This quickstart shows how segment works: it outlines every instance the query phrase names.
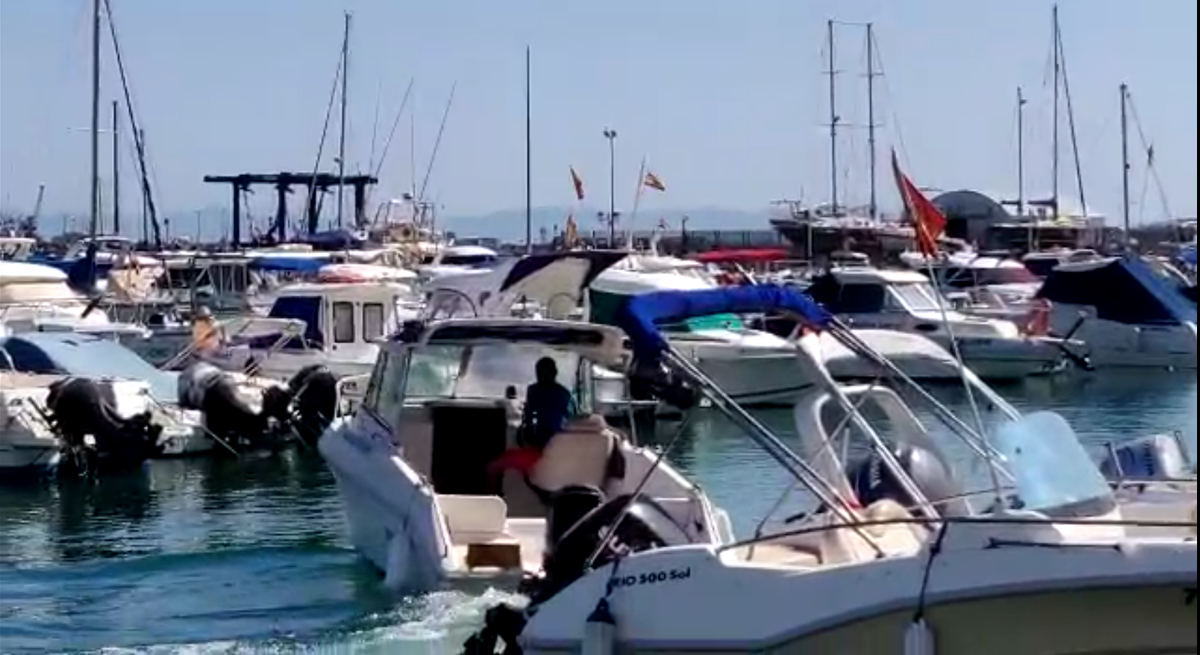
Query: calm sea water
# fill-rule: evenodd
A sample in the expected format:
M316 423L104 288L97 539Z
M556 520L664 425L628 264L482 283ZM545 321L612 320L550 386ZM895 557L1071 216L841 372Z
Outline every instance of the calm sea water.
M235 462L185 461L154 462L145 477L106 481L93 487L66 486L0 491L0 653L89 652L289 653L294 652L455 653L489 606L508 597L503 592L484 588L451 590L418 598L395 598L382 590L377 575L359 561L348 545L333 479L316 453L293 452L277 458ZM1183 431L1195 451L1198 385L1193 374L1174 376L1112 376L1033 381L1000 390L1022 409L1053 409L1065 415L1090 445L1157 432ZM670 452L675 464L698 479L717 502L734 514L737 531L747 533L770 510L790 481L746 439L714 415L701 415ZM760 415L771 427L788 432L790 414L773 410ZM948 403L966 412L961 392L945 388Z

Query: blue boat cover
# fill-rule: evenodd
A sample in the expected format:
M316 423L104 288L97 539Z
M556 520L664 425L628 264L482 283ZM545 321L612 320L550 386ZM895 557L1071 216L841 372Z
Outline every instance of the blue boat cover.
M739 287L682 291L669 291L633 296L617 312L616 323L630 338L635 355L642 359L653 359L668 348L667 339L658 328L658 324L678 324L691 318L721 314L734 314L780 312L792 313L814 327L823 328L829 324L832 316L807 296L793 289L776 285L754 285Z
M284 272L315 273L329 263L329 257L269 256L252 258L248 264L248 268L255 270Z
M1193 243L1183 249L1179 256L1180 261L1185 264L1193 267L1197 267L1197 247L1195 243Z
M1147 263L1136 257L1128 257L1113 260L1105 265L1081 270L1059 269L1053 271L1037 296L1055 303L1095 307L1098 318L1131 325L1178 325L1182 322L1197 322L1197 306L1156 273Z
M7 353L8 357L0 360L0 368L7 368L10 363L16 371L35 374L70 375L85 377L104 377L108 376L145 381L150 385L154 397L162 403L177 403L177 374L159 370L121 344L92 335L69 332L25 332L0 340L0 345Z

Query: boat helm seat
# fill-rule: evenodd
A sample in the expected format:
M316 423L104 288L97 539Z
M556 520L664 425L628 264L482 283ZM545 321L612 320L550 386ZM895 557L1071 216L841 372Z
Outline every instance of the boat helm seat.
M609 481L624 479L624 455L621 450L619 436L611 430L600 415L591 415L573 421L547 443L538 462L530 474L530 483L543 492L550 495L570 487L591 487L609 492Z
M508 509L504 499L494 496L458 495L439 495L435 499L445 519L453 543L459 545L486 543L507 537L506 529Z

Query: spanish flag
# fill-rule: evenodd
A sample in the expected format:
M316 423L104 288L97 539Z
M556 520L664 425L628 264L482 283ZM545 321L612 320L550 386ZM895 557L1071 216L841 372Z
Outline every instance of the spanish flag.
M915 227L918 247L925 256L932 257L938 252L938 239L943 235L948 221L938 208L921 192L907 175L902 172L894 149L892 156L892 167L899 193L906 209Z
M570 169L570 173L577 200L582 201L585 197L585 193L583 181L572 166Z
M644 186L661 192L665 192L666 188L662 181L652 172L646 172L643 182Z

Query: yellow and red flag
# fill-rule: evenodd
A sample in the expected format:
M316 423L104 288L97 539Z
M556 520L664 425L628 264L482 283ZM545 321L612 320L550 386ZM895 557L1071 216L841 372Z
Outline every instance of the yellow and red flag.
M646 172L643 181L644 186L661 192L665 192L666 188L662 181L652 172Z
M906 209L914 224L916 231L917 244L922 253L928 257L934 256L938 250L937 244L947 225L947 220L941 212L916 186L901 170L894 149L892 155L892 164L898 190Z

